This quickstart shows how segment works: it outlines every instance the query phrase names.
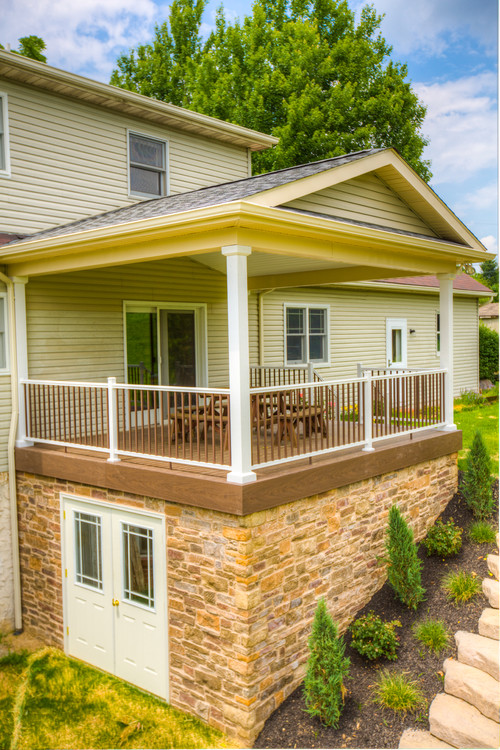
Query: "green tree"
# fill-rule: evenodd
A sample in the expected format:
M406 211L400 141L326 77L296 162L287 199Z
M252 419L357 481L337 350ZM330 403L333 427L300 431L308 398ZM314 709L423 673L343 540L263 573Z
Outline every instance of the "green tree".
M349 673L350 659L344 656L345 646L342 637L338 637L338 629L327 609L324 599L322 597L318 603L309 640L309 648L310 652L304 684L304 694L307 712L311 715L319 718L321 722L327 726L338 727L346 690L343 682Z
M468 506L472 511L475 518L479 520L484 520L490 517L493 511L494 503L492 492L491 463L489 455L481 433L477 431L467 458L462 491Z
M479 326L479 373L480 379L487 379L493 381L498 380L499 364L499 336L498 332L481 323Z
M12 50L13 53L19 54L38 61L46 63L47 61L46 56L42 53L46 49L46 45L43 39L34 35L23 37L18 39L19 45L18 50ZM0 44L0 48L4 49L3 45Z
M397 506L393 504L389 513L389 525L386 535L386 545L388 568L388 580L396 595L402 603L412 609L416 609L418 605L424 598L425 590L421 583L421 570L422 564L417 555L417 548L414 542L413 533L406 522Z
M425 180L430 178L429 163L421 158L426 142L421 132L425 109L407 81L407 67L390 59L391 49L379 32L381 19L370 5L363 8L358 23L346 0L255 0L251 14L242 21L228 22L222 7L218 10L215 29L203 45L199 31L206 0L173 0L169 18L155 29L154 40L120 57L111 78L113 84L229 121L278 136L281 140L277 147L254 155L253 170L257 173L373 147L395 147Z

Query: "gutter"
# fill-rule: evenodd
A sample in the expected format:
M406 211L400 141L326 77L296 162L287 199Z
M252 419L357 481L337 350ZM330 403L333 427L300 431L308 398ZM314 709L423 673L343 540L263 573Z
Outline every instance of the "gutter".
M16 326L14 288L12 280L0 271L0 281L4 282L7 288L9 313L9 355L11 375L11 394L12 406L8 442L9 503L10 507L10 523L12 543L13 580L14 590L14 634L18 635L23 631L20 569L19 554L19 541L17 515L17 494L15 452L15 444L19 414L18 393L18 376L16 342Z

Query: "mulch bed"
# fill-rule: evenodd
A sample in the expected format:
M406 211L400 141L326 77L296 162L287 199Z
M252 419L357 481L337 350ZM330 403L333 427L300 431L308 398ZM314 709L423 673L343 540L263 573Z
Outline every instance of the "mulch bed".
M349 692L338 729L324 727L318 719L309 716L305 710L302 687L298 687L267 721L255 743L254 748L397 748L402 732L407 728L428 729L428 708L436 694L443 691L443 662L447 657L456 656L454 633L459 630L477 632L478 620L483 610L489 604L481 592L470 604L455 605L447 600L439 584L446 573L460 569L475 573L482 579L488 575L486 560L487 553L496 552L496 545L472 544L464 531L462 549L458 555L447 559L427 556L423 546L418 551L423 562L422 581L426 591L426 599L414 613L397 601L387 582L363 609L358 612L358 617L372 610L385 620L399 620L403 626L396 629L400 644L397 661L379 660L375 663L364 660L350 645L350 632L345 633L346 655L351 659L350 676L347 685ZM418 683L428 703L424 710L402 716L373 703L373 684L381 669L403 671ZM448 647L437 656L432 654L416 640L412 632L412 625L429 617L444 620L451 636ZM467 529L474 520L459 491L440 517L445 523L451 516L458 526ZM498 480L495 487L498 523Z

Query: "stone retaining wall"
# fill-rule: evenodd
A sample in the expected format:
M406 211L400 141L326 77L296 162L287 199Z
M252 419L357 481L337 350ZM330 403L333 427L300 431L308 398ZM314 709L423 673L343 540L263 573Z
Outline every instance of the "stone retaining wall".
M60 492L164 513L166 518L170 672L170 700L173 705L191 712L229 734L236 742L248 747L255 739L268 715L295 689L304 676L310 627L318 597L325 596L332 615L344 630L357 611L366 604L385 579L385 568L376 562L383 553L384 533L390 506L397 502L419 540L452 497L458 484L455 454L243 517L168 503L155 499L62 482L28 474L18 474L22 573L25 627L52 644L63 646L60 510Z

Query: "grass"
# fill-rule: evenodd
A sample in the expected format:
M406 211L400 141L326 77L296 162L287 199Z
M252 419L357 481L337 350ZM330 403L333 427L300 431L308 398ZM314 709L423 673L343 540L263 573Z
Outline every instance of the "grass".
M0 722L0 748L9 748L13 730L13 710L16 687L20 680L23 671L26 667L28 660L28 652L24 651L17 653L12 653L0 658L0 716L2 720Z
M499 468L499 403L487 403L485 405L470 407L463 411L463 405L459 403L455 405L454 417L457 428L463 431L463 447L459 454L458 465L461 470L465 470L465 460L473 440L476 430L480 430L492 461L492 470L495 476L498 476Z
M474 573L469 573L465 571L450 573L444 577L442 586L447 593L447 598L457 603L464 603L470 600L481 591L481 582Z
M428 619L416 624L414 628L414 635L419 641L431 651L438 655L446 646L449 640L449 635L446 627L443 621L438 620Z
M487 522L485 521L476 521L471 526L468 532L469 537L473 543L496 543L496 529Z
M403 673L383 671L377 680L374 698L375 702L380 705L391 710L405 714L410 711L414 711L426 705L425 699L416 682L410 679Z
M11 655L14 664L0 660L0 682L3 691L4 677L9 683L10 704L2 705L4 718L0 731L0 747L12 750L27 750L44 747L57 748L172 748L218 748L229 747L222 734L195 718L172 708L162 701L122 681L66 656L56 649L47 648L28 656Z

